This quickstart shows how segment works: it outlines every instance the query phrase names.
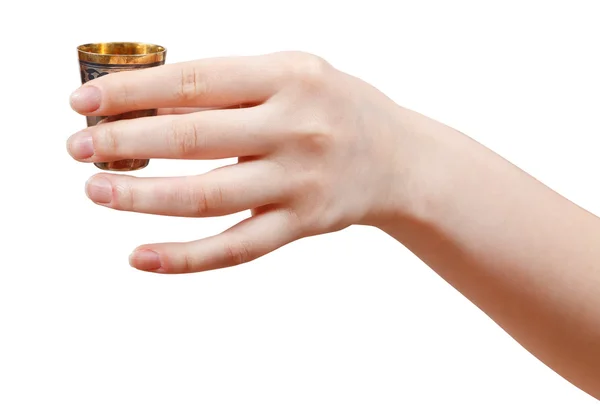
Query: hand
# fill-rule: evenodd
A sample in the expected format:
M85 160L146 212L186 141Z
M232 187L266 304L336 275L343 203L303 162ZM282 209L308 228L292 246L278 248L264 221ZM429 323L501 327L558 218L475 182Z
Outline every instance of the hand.
M209 159L238 157L239 162L198 176L166 178L141 178L117 174L100 173L90 178L86 186L88 197L96 203L113 209L173 216L196 217L220 216L251 209L252 216L219 235L188 243L164 243L140 246L130 256L131 265L141 270L168 273L196 272L240 264L259 257L299 238L340 230L354 224L372 224L391 211L391 189L398 187L393 169L400 164L399 107L372 86L339 71L318 57L297 51L252 57L207 59L129 72L116 73L96 79L79 88L71 97L71 107L82 115L109 116L140 109L161 108L160 116L103 123L76 133L67 142L68 151L75 160L90 163L132 158Z

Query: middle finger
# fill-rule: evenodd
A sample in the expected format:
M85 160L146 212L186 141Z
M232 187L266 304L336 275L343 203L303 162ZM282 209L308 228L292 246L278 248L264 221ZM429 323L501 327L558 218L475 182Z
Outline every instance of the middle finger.
M265 105L253 107L227 110L209 110L181 115L167 115L124 120L102 123L79 132L69 138L67 144L68 151L74 159L84 162L104 162L122 159L215 159L263 155L272 149L276 136L269 124L269 114Z

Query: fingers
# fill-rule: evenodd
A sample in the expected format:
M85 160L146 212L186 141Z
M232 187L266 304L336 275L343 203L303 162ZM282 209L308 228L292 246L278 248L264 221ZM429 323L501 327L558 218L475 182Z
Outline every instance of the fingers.
M238 265L255 259L273 251L301 237L299 226L294 216L287 210L276 210L267 211L244 221L218 235L201 240L184 243L169 243L153 244L141 246L134 251L130 257L130 264L137 269L159 273L175 274L199 272Z
M260 56L220 58L214 58L166 65L134 71L127 71L115 73L95 79L85 84L71 95L71 105L74 110L85 115L103 116L114 115L134 110L176 107L223 107L265 101L275 93L280 86L283 72L277 62L277 54Z
M68 139L67 148L72 157L82 162L104 162L122 159L212 159L262 155L271 150L276 138L275 133L269 131L267 119L269 115L267 107L260 106L242 109L201 111L183 115L169 115L149 117L103 123L76 133Z
M203 217L227 215L279 202L287 196L288 186L277 164L264 160L258 160L220 168L199 176L185 177L141 178L123 175L102 173L92 177L86 185L86 192L89 198L96 203L113 209L159 215L189 217Z

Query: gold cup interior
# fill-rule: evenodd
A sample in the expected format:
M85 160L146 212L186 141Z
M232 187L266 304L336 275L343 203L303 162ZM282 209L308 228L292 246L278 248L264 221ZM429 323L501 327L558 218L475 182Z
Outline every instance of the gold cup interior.
M108 64L147 64L163 62L166 56L166 49L161 46L147 43L131 42L110 42L106 43L93 43L81 45L77 48L80 60L93 63Z

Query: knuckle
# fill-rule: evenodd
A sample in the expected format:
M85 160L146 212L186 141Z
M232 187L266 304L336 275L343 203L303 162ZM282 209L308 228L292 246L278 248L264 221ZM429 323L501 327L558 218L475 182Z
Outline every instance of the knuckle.
M195 214L200 217L212 214L217 214L223 205L224 195L222 188L219 186L214 186L196 191L193 203L195 207Z
M197 197L196 204L195 202L196 208L196 215L201 217L205 215L206 215L210 208L208 198L205 191L199 191Z
M179 87L176 94L179 101L184 102L193 102L200 96L208 94L208 84L205 77L201 75L200 70L192 65L185 65L181 67Z
M288 52L286 56L288 68L294 79L310 84L318 84L324 80L332 67L326 60L316 55L304 52Z
M200 140L200 135L194 123L187 120L186 121L174 120L171 124L170 130L168 134L168 141L174 155L178 157L190 157L194 155L200 148L199 148L202 144Z
M334 136L332 128L325 122L315 117L313 117L298 124L292 134L296 142L300 149L311 154L320 155L324 154L331 150L334 144Z
M113 187L113 199L112 203L114 208L120 210L132 211L136 211L137 206L135 192L132 186L124 180L119 180Z
M303 141L304 146L309 153L318 154L323 154L329 152L333 144L332 140L330 135L326 133L313 133L306 135Z
M118 154L119 149L118 140L118 134L114 125L107 123L98 128L95 134L92 134L93 145L96 155L100 155L109 156Z
M195 262L194 258L190 252L186 252L182 254L181 258L180 271L183 273L191 273L195 271L196 269Z
M290 185L294 194L302 194L305 196L294 198L290 203L286 211L287 217L287 226L293 231L303 234L312 232L323 227L319 223L327 219L325 217L330 209L337 210L335 207L335 201L331 199L332 187L332 183L328 180L323 180L322 174L312 171L305 171L295 176Z
M295 213L297 217L303 220L296 220L304 225L308 217L312 213L319 211L323 205L327 205L328 203L327 193L331 191L328 183L324 182L320 174L316 173L305 173L300 177L296 178L294 182L295 192L302 192L310 196L305 198L298 206L304 214Z
M249 262L254 258L252 244L247 241L230 241L224 244L224 250L225 260L227 264L232 265L238 265Z
M118 92L116 96L117 104L126 108L132 108L136 107L136 101L134 95L130 89L127 82L124 80L119 83L117 88Z
M198 270L198 263L192 251L191 251L184 248L173 251L161 253L161 267L165 273L192 273ZM149 246L150 249L155 250L152 246Z
M306 226L305 225L305 221L296 209L290 207L284 210L287 225L289 230L297 236L295 237L301 237L303 230Z

